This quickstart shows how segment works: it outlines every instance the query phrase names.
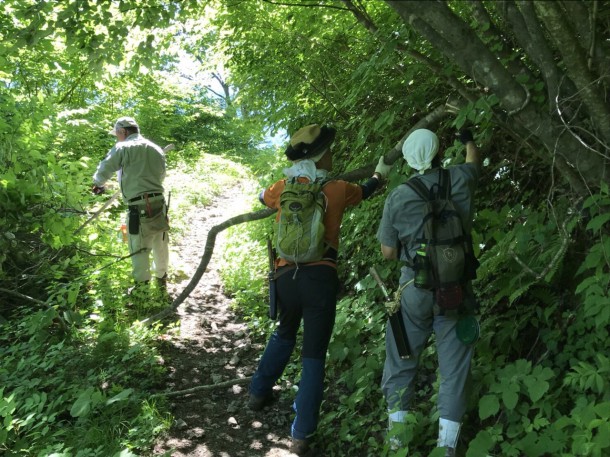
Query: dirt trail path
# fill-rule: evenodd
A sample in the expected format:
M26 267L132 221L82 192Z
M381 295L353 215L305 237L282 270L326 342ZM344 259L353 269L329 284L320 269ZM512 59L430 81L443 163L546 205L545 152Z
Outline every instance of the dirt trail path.
M165 344L162 353L170 372L170 379L167 388L176 391L250 376L254 371L265 341L251 341L247 327L230 308L231 299L224 295L218 271L218 263L224 249L227 235L226 231L219 234L211 261L199 284L178 310L180 321L180 333ZM172 411L175 421L168 436L159 441L154 451L154 456L191 457L281 457L294 455L288 451L290 443L289 435L291 416L289 402L281 400L261 413L253 413L246 408L248 383L241 383L229 387L203 391L183 396L170 398ZM168 286L174 298L184 289L199 264L209 229L231 217L248 211L243 202L252 199L241 194L245 189L239 183L234 190L216 198L210 206L192 212L188 233L183 240L172 244L173 255L180 257L188 276L182 282Z

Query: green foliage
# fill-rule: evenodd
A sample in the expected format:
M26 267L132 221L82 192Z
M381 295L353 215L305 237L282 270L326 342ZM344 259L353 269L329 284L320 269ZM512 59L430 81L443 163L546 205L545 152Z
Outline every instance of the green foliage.
M599 194L590 196L584 203L583 210L589 213L586 230L590 232L595 244L591 245L582 263L576 273L582 280L576 288L576 293L582 297L584 314L590 324L595 326L596 330L601 331L610 324L610 314L608 292L610 281L610 238L608 230L608 208L610 204L610 197L607 184L604 184Z
M168 429L169 423L155 406L147 403L145 389L160 381L162 372L156 352L151 344L158 331L136 327L116 328L114 332L99 336L83 334L74 339L62 335L58 326L59 314L53 309L26 313L17 325L4 324L1 329L0 362L0 415L3 419L0 429L0 448L12 455L11 451L21 450L29 455L43 455L51 449L55 452L69 452L77 449L80 455L111 455L124 449L127 442L146 448L159 431ZM125 426L130 422L137 431L137 439L129 441L129 435L136 431Z
M610 200L607 184L595 185L582 204L550 170L562 153L536 146L536 138L518 133L519 119L530 114L544 117L553 88L546 87L532 56L521 49L502 8L488 8L489 16L481 21L481 3L450 2L451 11L464 18L506 69L522 61L528 68L515 79L532 100L509 116L498 97L415 34L383 1L354 2L368 29L342 3L321 1L316 7L265 2L172 2L126 0L110 5L76 1L30 2L7 0L0 21L0 287L32 296L33 301L3 294L0 303L0 451L52 455L133 455L129 449L145 449L168 422L161 405L149 403L146 391L162 377L154 343L158 330L146 331L132 323L162 303L131 303L124 293L130 283L126 246L116 241L116 230L123 216L118 202L79 234L74 232L102 199L88 195L94 168L114 142L106 133L119 115L135 115L144 135L161 144L177 143L167 161L174 170L171 216L176 236L183 234L191 211L246 174L219 156L224 155L249 166L264 187L281 176L281 151L259 147L263 132L292 131L309 122L331 123L339 128L335 151L335 172L361 167L389 150L406 130L455 92L455 83L464 83L468 102L438 130L448 163L463 161L463 147L454 140L453 131L470 124L488 156L481 181L473 236L481 262L476 288L481 305L482 332L472 370L472 392L462 434L467 456L606 455L610 448L608 383L610 250L608 230ZM378 291L366 272L375 263L392 290L397 286L399 264L382 261L375 235L386 193L347 212L343 221L339 273L344 285L328 359L328 389L318 438L331 455L340 455L346 444L356 443L370 455L391 455L385 442L385 403L379 390L385 322ZM269 334L276 325L267 319L265 240L271 229L270 219L231 229L222 276L240 311L258 333ZM427 455L435 440L437 413L432 410L438 385L433 344L422 357L411 421L406 426L410 455ZM218 70L228 69L231 85L221 100L211 97L201 72L188 87L178 76L176 39L220 81ZM552 111L568 114L578 135L602 138L582 110L568 105L582 100L561 92ZM399 159L390 177L388 191L405 180L408 169ZM569 140L543 125L541 130L558 149ZM172 275L185 276L178 259ZM230 57L211 58L208 53L220 50ZM187 30L202 30L197 36L184 38ZM581 157L602 156L587 148ZM255 206L257 190L246 190ZM605 18L608 10L600 5L598 17ZM565 55L558 69L569 65Z
M229 245L223 254L223 265L221 274L226 291L231 295L236 310L248 321L253 332L264 334L269 334L275 324L268 319L268 287L267 276L269 269L266 240L271 236L272 231L270 219L256 223L251 223L244 227L236 226L229 229L228 234Z
M156 404L149 402L150 389L157 389L164 377L164 370L156 349L160 328L147 329L133 322L164 306L164 302L156 300L155 289L151 290L147 300L139 301L124 294L131 281L129 260L119 258L127 253L127 246L117 240L117 228L124 216L118 202L77 236L71 231L52 259L42 254L37 279L40 288L29 293L35 296L41 294L44 301L39 310L21 311L21 306L3 321L0 356L0 383L3 387L0 397L0 448L10 454L21 448L32 454L58 453L103 456L149 449L156 436L167 430L171 422L162 403ZM172 191L172 222L177 227L185 227L194 207L201 207L226 188L245 181L247 173L244 167L219 156L199 153L202 160L193 164L179 164L165 182ZM81 180L85 166L70 169ZM77 227L83 221L75 216L71 227ZM15 237L5 239L17 242L21 234L17 231ZM172 274L181 274L179 263Z
M482 425L489 423L471 443L468 455L476 455L496 449L504 455L603 455L610 445L605 438L607 423L604 414L607 395L608 348L607 315L607 290L610 277L609 264L598 257L592 263L589 259L605 247L607 235L595 221L602 207L608 203L606 189L601 194L590 197L584 205L590 209L585 231L569 208L554 208L551 218L543 212L505 209L499 214L480 213L479 227L485 227L492 246L484 253L478 282L485 307L479 357L472 372L480 391L478 413ZM599 242L576 248L569 244L578 244L591 229L597 233ZM509 230L502 235L490 229L493 221L508 223ZM588 307L586 299L579 305L578 295L582 295L585 290L589 291L592 307ZM572 260L569 265L563 264L562 259L569 256ZM523 219L513 218L512 214L527 214ZM485 364L485 360L495 360L496 364ZM585 411L590 411L589 419L584 419ZM527 229L533 223L537 230Z

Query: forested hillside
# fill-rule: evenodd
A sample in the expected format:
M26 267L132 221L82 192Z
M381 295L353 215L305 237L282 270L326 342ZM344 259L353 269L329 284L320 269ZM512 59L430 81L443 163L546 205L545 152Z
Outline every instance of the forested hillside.
M610 454L610 242L609 233L610 93L610 3L601 1L545 1L217 0L122 0L117 2L4 0L0 22L0 452L9 455L147 455L156 436L169 427L163 404L149 398L166 374L156 362L156 339L168 330L163 324L142 325L138 322L163 310L164 303L152 303L150 309L130 309L123 292L130 285L129 266L116 247L116 222L123 209L118 201L93 222L81 227L103 200L90 193L94 168L114 142L108 132L119 115L136 116L144 135L160 145L176 144L167 161L172 169L196 170L203 153L224 156L248 166L264 186L282 175L284 145L272 146L266 138L316 122L336 127L335 173L353 181L369 175L379 154L394 164L386 190L344 217L339 264L343 288L328 360L328 385L316 442L331 455L389 455L384 439L386 412L379 386L384 356L384 316L381 293L367 272L374 263L392 289L397 287L399 264L382 260L375 236L386 194L412 173L399 152L406 133L418 126L438 132L447 165L463 162L463 148L454 135L462 127L470 127L485 158L472 237L481 264L475 286L480 305L481 338L476 347L468 412L461 432L460 451L467 456L604 456ZM227 260L226 285L256 333L269 333L263 280L266 270L265 243L272 219L262 217L263 222L243 222ZM408 455L427 455L437 436L435 356L433 344L423 357ZM210 184L188 202L201 205L213 188L213 175ZM239 250L247 236L259 249ZM349 444L363 454L345 454Z

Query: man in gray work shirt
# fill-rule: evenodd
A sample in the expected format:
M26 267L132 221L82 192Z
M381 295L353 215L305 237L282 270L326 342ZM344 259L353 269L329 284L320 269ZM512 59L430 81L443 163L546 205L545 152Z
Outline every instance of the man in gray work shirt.
M166 172L165 155L160 147L140 135L138 123L131 117L122 117L117 120L114 129L109 132L117 137L117 142L98 166L93 178L93 193L98 194L104 191L104 185L117 171L123 198L129 209L127 217L128 240L132 263L132 273L137 286L142 287L148 283L151 277L150 252L153 257L153 272L159 287L166 291L166 282L169 258L169 237L167 232L169 228L166 215L167 208L165 204L163 182Z
M410 402L414 394L413 384L421 354L432 332L435 332L440 375L440 385L438 397L438 408L440 416L438 446L446 448L446 456L454 456L462 417L465 411L465 386L469 372L473 349L458 340L456 334L457 315L453 313L440 313L435 301L433 291L414 287L412 282L415 273L411 265L419 245L416 241L423 231L423 218L426 213L426 202L408 185L401 185L392 191L386 200L381 223L377 236L381 244L381 251L386 259L401 259L406 262L401 271L400 285L410 283L402 291L400 312L402 313L412 357L406 360L401 359L397 351L391 327L387 325L386 344L386 358L382 381L382 389L388 405L390 431L398 423L405 423ZM451 197L460 215L465 233L470 233L474 211L473 196L480 173L480 158L470 131L466 130L460 133L460 139L466 146L466 163L448 168L451 180ZM439 182L441 162L438 152L439 142L435 133L425 129L413 131L403 144L403 154L409 165L419 172L421 180L428 189ZM396 434L398 426L390 436L392 446L396 448L404 444Z

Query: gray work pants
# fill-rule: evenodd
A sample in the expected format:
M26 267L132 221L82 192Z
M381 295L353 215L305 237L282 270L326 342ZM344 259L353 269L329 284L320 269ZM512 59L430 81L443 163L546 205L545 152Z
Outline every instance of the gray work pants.
M465 411L466 403L466 384L469 374L473 348L465 345L458 340L454 330L458 320L456 314L437 315L434 311L434 298L432 292L416 288L411 284L403 290L401 301L401 309L412 355L411 359L403 360L399 357L390 323L386 327L386 357L381 386L390 411L400 410L407 411L414 392L414 382L421 354L433 330L435 334L440 376L440 385L438 397L438 408L440 417L454 421L460 422ZM400 283L402 284L413 278L413 271L404 266Z

